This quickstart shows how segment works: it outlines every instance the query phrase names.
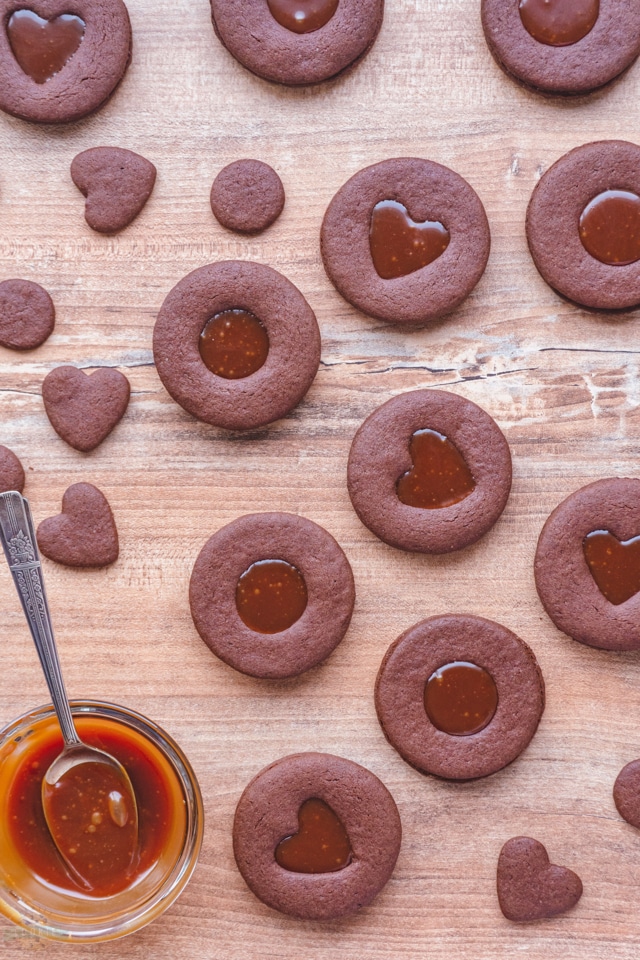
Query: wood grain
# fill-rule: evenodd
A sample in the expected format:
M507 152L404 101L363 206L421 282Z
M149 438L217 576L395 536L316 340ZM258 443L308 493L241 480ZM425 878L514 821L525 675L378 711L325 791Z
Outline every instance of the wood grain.
M237 65L213 37L207 0L128 0L134 31L134 62L116 97L96 116L76 125L50 130L0 116L0 280L18 276L42 282L57 303L57 330L45 346L26 355L0 350L0 441L17 451L28 471L26 491L38 520L58 512L63 490L78 479L93 482L109 496L120 530L121 559L105 572L77 572L46 563L46 573L69 692L124 703L156 719L181 743L195 766L205 797L207 824L202 859L188 889L164 917L124 941L81 949L82 960L316 960L500 960L524 955L531 960L636 960L640 946L640 836L617 816L610 793L619 768L639 754L640 657L587 650L557 632L543 612L534 590L532 564L537 536L548 512L572 490L598 477L637 475L640 399L637 315L593 315L560 300L538 276L527 251L523 227L527 202L540 173L567 150L590 140L618 137L639 141L640 66L633 67L615 86L587 99L550 101L528 93L505 78L486 51L477 0L389 0L380 39L358 70L314 90L286 90L258 80ZM383 779L398 801L406 835L394 878L372 906L339 924L301 923L280 916L254 900L236 870L230 847L234 805L250 777L286 752L328 750L361 762ZM448 165L468 179L485 202L494 241L487 273L463 308L428 330L407 332L369 320L343 302L323 273L318 234L324 209L339 186L361 167L389 156L423 156ZM242 438L196 422L169 399L151 361L153 319L166 293L186 272L211 261L235 257L260 261L281 270L301 289L317 313L323 336L323 364L308 397L287 419ZM374 716L373 683L383 652L401 631L429 614L464 611L495 618L532 645L547 680L548 705L539 732L525 754L507 770L480 783L453 785L416 774L387 744ZM342 544L354 568L358 600L351 630L329 662L295 681L270 684L244 678L213 658L192 625L186 596L191 567L206 537L236 516L268 508L298 512L325 526ZM512 447L516 482L503 519L481 542L457 555L439 558L411 556L384 546L359 524L345 489L346 457L355 428L379 403L404 390L440 386L477 401L500 422ZM39 388L48 369L67 361L84 368L115 365L131 378L132 401L125 419L95 453L81 456L56 437L44 414ZM159 167L157 189L137 222L114 239L95 235L84 224L82 199L69 178L69 164L77 152L96 145L118 145L142 153ZM553 860L579 872L585 895L571 915L521 928L502 919L495 894L495 865L503 841L519 833L544 841ZM284 215L264 236L247 240L224 231L213 219L207 201L212 180L223 164L249 155L276 167L288 192ZM0 575L3 668L0 672L0 720L5 721L48 698L9 577ZM69 956L67 947L40 942L4 921L0 925L0 958Z

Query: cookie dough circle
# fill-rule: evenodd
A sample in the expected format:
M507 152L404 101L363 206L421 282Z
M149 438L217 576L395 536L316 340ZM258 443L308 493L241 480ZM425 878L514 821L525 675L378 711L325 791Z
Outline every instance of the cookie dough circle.
M11 279L0 283L0 345L10 349L19 350L33 349L43 344L53 331L55 322L55 310L53 302L47 291L36 283L20 279Z
M640 261L625 266L605 264L589 254L583 245L579 233L580 216L589 202L608 189L627 190L640 195L640 146L624 141L601 141L576 148L556 162L543 176L533 192L527 212L526 231L530 251L537 269L548 284L562 295L587 308L612 310L627 309L640 304Z
M271 268L257 263L236 261L224 261L197 269L180 281L168 294L158 315L153 334L154 357L160 379L175 401L199 420L227 429L244 430L263 426L283 417L303 399L316 375L320 360L320 335L315 315L299 290L286 278ZM266 328L269 340L269 352L264 365L253 374L242 379L228 380L212 373L201 359L198 339L208 320L218 313L229 309L242 309L254 314Z
M267 164L257 160L244 159L230 164L219 173L213 183L210 198L213 213L222 226L230 230L243 233L259 233L274 223L281 213L284 206L285 196L283 185L276 171Z
M484 207L472 187L454 171L429 160L414 158L400 158L383 161L359 171L335 195L326 211L321 230L321 251L327 274L342 296L351 304L370 316L393 323L422 326L454 310L466 299L481 278L487 263L490 247L490 231ZM433 262L406 276L388 280L382 279L375 269L370 248L370 223L374 207L383 200L394 200L402 204L415 222L440 221L449 231L450 241L445 251Z
M124 76L131 59L132 34L127 8L121 0L7 0L0 0L0 20L4 26L0 31L0 109L21 119L42 123L65 123L78 120L98 110L109 99ZM85 22L84 36L76 52L61 70L44 83L38 83L22 70L12 52L6 28L12 13L25 9L31 10L44 19L53 19L63 14L74 14Z
M438 390L418 390L392 398L372 413L359 428L352 443L348 464L348 491L354 508L363 524L383 541L396 548L414 552L440 554L458 550L475 542L495 524L505 507L511 487L512 472L510 451L506 439L493 419L477 405L459 396ZM413 466L409 450L412 434L421 429L430 429L442 434L456 447L468 466L476 485L472 493L454 505L437 509L421 509L404 504L397 496L397 481Z
M515 79L538 91L549 94L584 94L603 86L615 78L634 62L640 53L640 7L629 0L600 0L600 12L594 27L582 40L568 46L552 46L536 41L526 29L521 19L518 0L482 0L481 14L484 32L489 49L499 65Z
M0 492L6 492L15 490L22 492L25 482L25 475L24 470L20 461L14 452L4 445L0 445Z
M363 57L374 43L382 24L385 0L340 0L337 11L324 27L306 34L294 33L277 22L270 12L267 0L211 0L213 26L219 39L233 57L246 68L264 79L287 85L295 86L315 84L334 77Z
M621 817L633 826L640 829L640 760L636 759L627 764L620 772L614 784L613 794L615 805Z
M515 760L529 743L535 733L544 709L544 681L533 652L522 640L502 625L479 617L466 615L445 615L430 618L413 626L393 643L384 657L376 682L375 699L378 718L386 737L407 763L422 772L453 780L475 779L493 774ZM495 682L498 692L498 705L492 720L477 734L466 736L452 736L436 728L429 719L424 706L424 688L431 675L442 666L457 661L471 662L487 671Z
M274 512L246 515L225 526L210 538L202 549L193 568L189 592L192 617L199 634L215 655L237 670L251 676L269 679L279 679L296 676L325 660L346 634L352 615L355 598L354 580L350 565L340 546L326 530L309 520L292 514ZM255 562L269 559L284 560L302 573L309 598L304 613L290 628L277 634L264 634L251 630L241 619L236 606L236 588L241 575Z
M539 537L534 566L536 586L541 601L550 618L561 631L581 643L601 649L621 651L640 649L640 592L620 605L611 604L600 591L588 567L583 548L583 541L588 534L598 530L607 530L622 542L640 535L640 480L614 478L600 480L583 487L569 496L549 516Z
M333 755L320 753L302 753L282 758L261 771L245 789L237 806L233 830L234 852L239 871L254 894L267 905L288 915L307 920L328 920L348 915L369 904L385 885L391 876L400 850L402 829L398 810L391 794L374 774L354 762ZM298 813L302 803L311 798L318 798L328 804L346 828L353 853L352 862L339 871L323 874L307 874L291 872L281 867L275 859L275 849L281 840L298 832Z

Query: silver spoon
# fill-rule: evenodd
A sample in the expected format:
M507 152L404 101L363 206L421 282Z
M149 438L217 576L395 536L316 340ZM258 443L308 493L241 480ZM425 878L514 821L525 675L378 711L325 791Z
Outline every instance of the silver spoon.
M85 744L78 736L67 697L56 647L29 502L17 491L0 493L0 538L42 666L62 732L64 748L45 773L42 783L42 801L45 818L54 843L74 878L86 889L103 888L127 875L135 865L138 855L138 816L135 796L129 776L121 763L108 753Z

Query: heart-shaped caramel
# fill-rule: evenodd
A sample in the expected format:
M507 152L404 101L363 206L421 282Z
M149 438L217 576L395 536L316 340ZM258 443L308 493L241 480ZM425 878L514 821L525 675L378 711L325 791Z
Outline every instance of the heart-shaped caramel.
M582 882L574 872L564 867L551 864L545 847L534 839L527 837L516 837L507 841L501 850L497 870L497 891L501 910L507 919L518 922L530 921L551 917L569 910L577 903L583 892Z
M300 34L313 32L325 26L334 15L338 7L339 0L267 0L270 13L280 25L293 32Z
M63 496L61 514L42 521L37 530L37 541L41 552L54 562L73 567L101 567L111 564L118 558L119 550L118 536L112 512L108 502L100 490L91 484L77 483L68 488Z
M14 11L7 24L7 33L12 52L21 69L38 84L43 84L61 71L77 51L83 39L85 31L85 22L79 17L72 14L63 14L50 19L43 19L30 9Z
M348 835L344 826L333 810L325 802L318 798L310 798L303 803L299 811L299 830L297 834L285 838L276 846L275 856L277 863L285 869L294 872L312 874L334 872L341 870L351 862L352 850Z
M588 567L601 593L614 605L622 604L640 591L640 535L625 541L619 541L611 532L604 530L597 530L587 535L583 542L583 550Z
M450 233L440 221L426 221L420 224L412 220L406 208L399 202L392 200L384 200L375 205L372 213L370 229L370 249L375 270L382 279L394 279L408 275L428 265L442 255L449 245Z
M409 452L414 465L397 482L397 493L400 501L409 506L425 509L438 509L454 505L464 499L472 493L476 485L469 468L458 450L445 436L431 429L424 429L415 432L411 438Z

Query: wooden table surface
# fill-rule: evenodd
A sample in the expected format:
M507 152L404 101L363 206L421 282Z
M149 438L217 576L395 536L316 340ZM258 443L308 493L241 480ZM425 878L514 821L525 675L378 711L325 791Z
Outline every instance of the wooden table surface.
M537 537L548 512L575 488L600 477L636 475L640 418L637 315L591 314L559 299L539 277L527 252L523 226L527 201L540 174L568 149L591 140L617 137L640 141L640 64L604 93L576 101L547 101L517 87L496 68L482 37L478 0L388 0L382 33L368 58L350 75L312 90L282 89L253 77L232 59L213 36L207 0L128 0L134 32L134 61L117 95L98 115L70 127L43 128L0 115L0 280L18 276L38 281L51 292L57 308L56 331L43 347L23 355L0 348L0 440L18 452L28 472L26 488L37 521L58 512L64 489L82 479L100 486L112 505L122 541L120 561L104 571L73 571L46 561L46 576L69 693L121 702L159 721L184 747L201 781L207 816L202 858L187 890L162 918L126 940L74 949L44 942L1 920L0 956L135 960L451 960L563 960L636 959L640 945L640 834L617 817L611 790L620 767L640 754L640 657L589 650L556 631L534 593L532 566ZM389 786L401 811L405 839L393 879L371 907L339 923L303 923L282 916L256 901L236 870L231 847L231 820L242 788L264 765L288 753L307 750L334 752L366 765ZM423 156L450 166L470 181L487 207L493 248L486 275L461 310L427 330L409 332L368 319L344 303L325 276L319 253L319 229L326 205L344 181L363 166L393 156ZM279 269L299 287L316 312L323 336L322 367L305 401L286 420L239 437L194 421L167 396L151 360L153 320L168 290L191 269L225 258L256 260ZM388 744L376 720L372 692L380 659L398 634L421 618L445 612L468 612L499 620L534 649L547 681L547 708L534 742L509 769L480 782L456 786L411 770ZM324 665L289 682L262 682L241 676L217 660L200 640L190 619L187 591L192 564L207 537L238 515L271 508L299 513L323 525L340 541L353 566L357 589L356 611L346 639ZM476 401L498 420L512 447L515 485L503 518L476 546L444 558L412 556L383 545L358 522L344 485L347 454L355 429L383 400L409 389L438 386ZM124 420L97 451L85 456L64 445L47 422L40 395L43 377L54 366L71 362L83 368L117 366L131 379L132 400ZM84 224L82 199L69 178L69 163L80 150L113 144L139 151L158 166L157 189L137 222L114 238L96 235ZM553 860L579 872L585 893L574 912L554 920L516 927L501 916L495 894L495 867L501 844L518 833L544 841ZM212 179L226 163L247 155L269 161L282 176L288 200L282 217L265 235L249 240L224 231L213 218L207 200ZM46 687L8 573L0 575L3 668L0 672L0 721L47 701Z

